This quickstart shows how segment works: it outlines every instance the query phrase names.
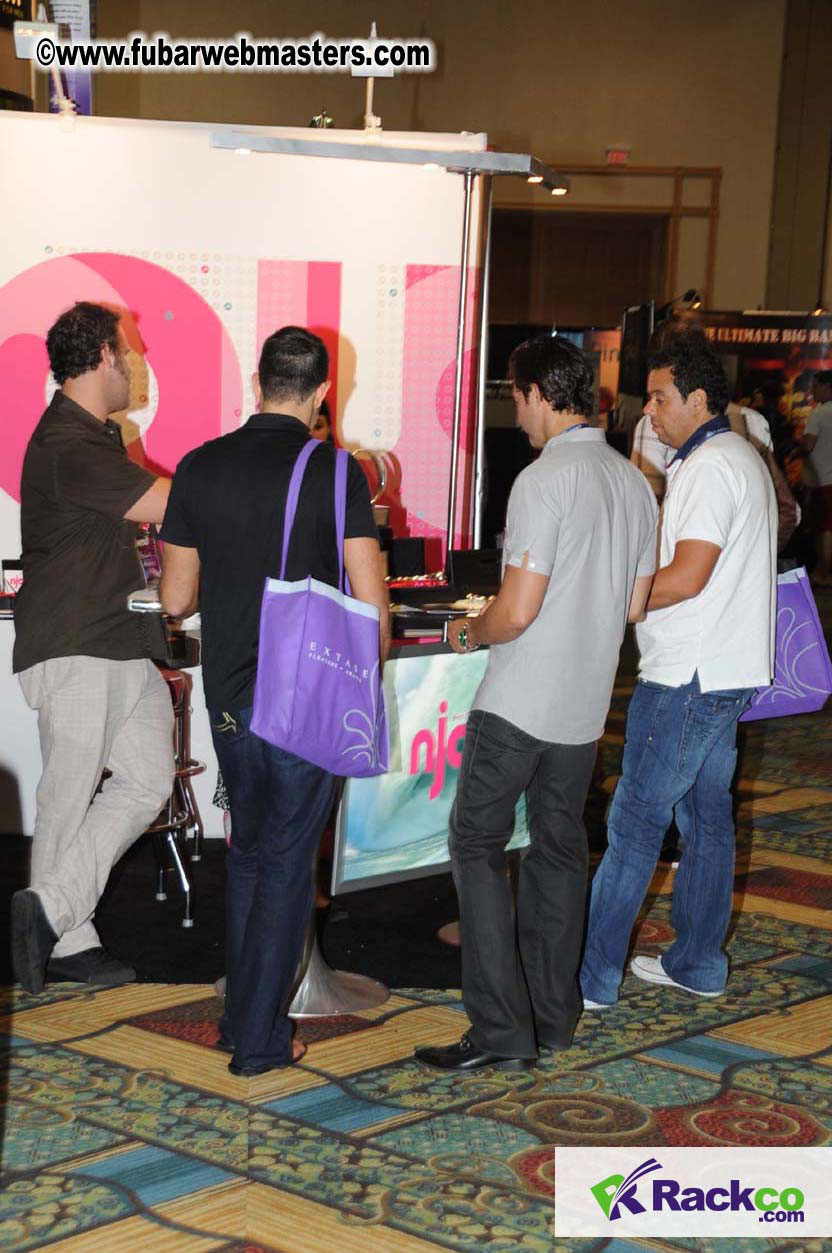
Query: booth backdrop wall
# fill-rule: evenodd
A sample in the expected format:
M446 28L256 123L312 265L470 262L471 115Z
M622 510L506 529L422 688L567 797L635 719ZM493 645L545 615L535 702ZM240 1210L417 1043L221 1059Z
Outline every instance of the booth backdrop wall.
M14 172L15 229L3 233L0 250L0 556L13 559L20 553L19 482L24 447L53 389L43 335L58 314L80 298L122 307L134 357L130 408L121 420L130 454L169 474L187 449L237 427L254 409L250 380L264 336L283 324L300 323L320 332L332 352L334 408L341 443L390 451L392 515L399 533L428 537L438 563L446 530L464 191L459 176L413 166L267 154L242 155L210 146L210 127L79 118L67 129L54 116L0 114L0 169ZM25 707L9 671L13 624L0 622L0 774L18 800L0 808L0 830L31 830L39 763L34 718ZM456 540L468 533L471 503L473 337L476 333L477 272L471 280ZM195 752L212 760L197 677ZM208 815L213 779L210 769L199 796L214 834L220 830L219 814ZM481 147L483 136L454 140L460 146ZM479 196L475 197L472 234L477 237Z

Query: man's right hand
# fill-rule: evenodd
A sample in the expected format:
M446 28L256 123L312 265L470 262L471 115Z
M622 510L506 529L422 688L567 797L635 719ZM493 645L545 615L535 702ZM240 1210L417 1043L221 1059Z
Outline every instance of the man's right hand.
M477 646L473 637L473 624L475 620L469 617L462 617L448 621L447 632L447 641L455 653L464 654L473 650ZM466 646L463 646L460 640L460 633L465 629Z

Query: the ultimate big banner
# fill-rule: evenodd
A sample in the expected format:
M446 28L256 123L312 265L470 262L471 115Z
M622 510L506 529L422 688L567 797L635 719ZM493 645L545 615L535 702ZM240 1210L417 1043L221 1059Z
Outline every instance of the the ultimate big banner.
M331 404L340 444L386 451L392 471L386 497L397 534L426 537L432 561L440 561L445 542L453 412L463 211L463 180L456 175L415 165L237 151L211 147L211 126L85 118L64 122L52 116L0 114L0 154L7 222L0 249L0 558L13 559L20 553L19 482L25 445L53 389L43 338L58 314L79 299L97 301L119 309L133 352L130 408L120 419L130 455L168 474L191 447L238 427L254 409L251 381L263 339L283 324L301 324L318 332L328 345L332 362ZM0 830L30 829L37 762L17 744L16 691L8 686L12 625L4 623L0 681L0 774L16 784L18 817L8 816L0 787ZM470 532L476 318L479 287L476 246L469 278L456 543ZM485 136L386 136L390 144L480 149ZM475 186L471 241L479 239L479 193ZM268 131L309 141L315 131ZM338 133L326 132L327 143L338 144Z

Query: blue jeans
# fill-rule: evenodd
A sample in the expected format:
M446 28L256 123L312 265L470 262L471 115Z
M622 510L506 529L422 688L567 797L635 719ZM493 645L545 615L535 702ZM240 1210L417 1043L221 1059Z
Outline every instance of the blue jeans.
M230 802L232 833L226 866L226 1001L220 1032L234 1050L233 1061L240 1067L288 1065L292 1057L292 1025L286 1014L313 900L313 868L317 845L332 805L335 782L331 773L272 745L249 731L251 709L231 712L211 711L212 738Z
M629 706L622 769L608 817L608 846L592 882L587 939L580 978L584 998L611 1005L617 998L633 926L647 892L666 831L674 815L684 847L674 881L671 920L677 938L661 959L665 972L678 982L703 992L721 991L727 978L727 961L722 948L731 913L734 863L734 831L731 786L736 766L737 720L748 702L750 689L701 692L696 674L691 682L676 688L639 680Z

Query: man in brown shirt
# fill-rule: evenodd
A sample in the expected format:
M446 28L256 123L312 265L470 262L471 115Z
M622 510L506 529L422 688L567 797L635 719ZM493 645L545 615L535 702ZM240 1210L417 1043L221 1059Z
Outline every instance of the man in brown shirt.
M104 951L91 919L114 863L156 816L169 795L172 782L172 707L165 683L150 658L160 655L158 624L127 610L127 595L145 584L136 546L136 522L161 523L170 484L128 459L119 428L108 416L128 406L130 389L127 348L116 313L99 305L79 303L56 320L46 337L50 366L59 388L29 441L22 471L21 512L24 584L16 599L14 666L27 701L38 713L43 772L38 789L30 887L15 894L12 905L12 955L15 975L27 992L41 992L46 976L103 985L130 981L136 972ZM110 775L96 795L105 767Z

